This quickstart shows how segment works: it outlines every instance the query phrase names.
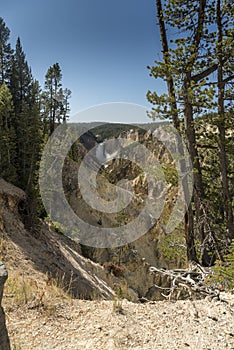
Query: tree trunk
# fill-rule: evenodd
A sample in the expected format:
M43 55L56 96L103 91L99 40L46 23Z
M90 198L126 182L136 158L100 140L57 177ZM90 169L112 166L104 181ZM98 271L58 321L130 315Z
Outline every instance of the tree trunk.
M194 170L194 201L196 220L199 237L202 245L206 237L206 234L202 218L204 214L202 203L204 198L204 192L202 174L198 152L197 148L195 126L194 128L193 107L193 96L191 96L191 90L193 78L192 77L192 72L195 61L196 62L199 52L199 48L202 37L205 16L206 0L200 0L199 2L198 15L197 26L194 32L193 48L187 60L187 70L185 73L183 88L184 118L185 131L188 147ZM207 256L208 256L206 247L203 247L202 254L202 264L209 265L209 261L207 261Z
M219 62L217 71L218 81L218 112L219 120L217 124L218 130L218 143L219 153L218 151L221 178L223 201L223 205L226 222L228 233L229 238L232 239L234 238L233 215L232 202L229 188L228 175L228 166L227 155L226 151L225 128L225 115L224 92L225 84L223 78L223 35L222 22L221 1L217 0L216 7L216 19L218 31L218 39L217 46L218 58L218 62Z
M198 261L197 259L195 246L194 239L194 220L191 205L187 202L189 202L189 196L188 179L186 175L184 176L182 183L183 187L184 197L186 208L186 212L184 221L185 229L185 237L187 248L187 257L188 261ZM170 64L170 56L169 52L167 36L163 15L162 5L161 0L156 0L157 15L159 23L161 41L162 45L162 49L164 62L168 65ZM168 72L167 81L167 85L168 93L171 101L171 109L173 124L176 129L180 132L180 123L177 110L176 96L175 94L174 83L172 75ZM177 142L178 152L180 156L180 169L182 174L186 174L186 168L186 163L183 157L184 153L183 146L180 140L178 138Z
M197 152L196 134L194 126L193 111L193 106L191 101L191 97L189 93L190 88L191 84L191 74L192 73L188 72L185 79L184 84L184 114L185 132L188 145L189 153L192 161L194 172L194 195L193 195L195 210L197 229L202 245L206 237L206 234L203 219L204 212L202 204L204 197L204 189L203 184L201 167L199 159L198 150ZM208 266L210 265L208 250L204 245L202 251L202 264Z
M169 52L167 36L163 15L162 5L161 0L156 0L156 4L159 24L161 41L162 45L162 50L164 62L168 65L170 64L170 56ZM175 128L179 131L180 127L180 122L178 117L177 108L176 97L175 93L173 77L171 76L170 72L168 72L167 81L167 85L168 93L171 99L171 107L172 117L173 123Z

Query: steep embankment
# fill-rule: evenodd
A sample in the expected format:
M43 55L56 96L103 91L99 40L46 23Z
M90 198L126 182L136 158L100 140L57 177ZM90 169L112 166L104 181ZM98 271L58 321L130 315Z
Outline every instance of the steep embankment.
M110 287L106 282L107 278L104 270L101 266L86 259L82 256L79 245L64 236L53 231L44 222L39 222L30 230L26 229L27 215L27 201L26 194L18 188L0 179L0 219L1 259L6 266L9 274L9 280L13 276L22 276L34 279L38 286L47 283L49 279L54 279L75 296L92 299L94 295L104 298L109 299L113 297L114 293Z

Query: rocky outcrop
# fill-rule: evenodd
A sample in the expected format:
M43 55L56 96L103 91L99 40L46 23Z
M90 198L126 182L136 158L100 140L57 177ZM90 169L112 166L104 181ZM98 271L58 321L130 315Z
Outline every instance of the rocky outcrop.
M7 272L5 267L1 261L0 264L0 350L10 350L10 344L8 335L5 322L5 314L3 309L1 305L2 298L4 285L7 279Z
M157 135L160 135L159 139L166 140L167 134L161 130L157 130L157 134L154 138L151 131L140 133L134 129L122 135L126 139L126 144L121 151L121 157L109 162L107 166L96 175L96 188L101 197L110 202L116 198L115 185L126 179L129 187L134 193L133 200L122 211L115 213L99 212L87 204L81 195L77 179L77 174L82 155L76 163L70 159L65 163L63 175L64 189L70 205L79 218L93 226L102 228L123 226L133 221L143 209L147 198L157 198L163 210L160 220L149 222L151 227L147 232L136 240L124 246L116 248L96 248L81 246L82 254L93 261L102 265L113 264L117 266L121 265L125 267L124 274L119 279L120 289L123 284L128 286L128 293L132 301L132 291L140 297L145 296L152 300L164 299L161 295L162 289L155 289L155 284L164 287L164 281L149 272L149 267L154 266L165 268L182 268L186 257L186 250L182 250L184 245L183 228L176 228L170 235L165 233L165 225L168 221L178 195L177 182L177 172L171 154L165 148L162 142L158 142ZM139 155L133 148L137 145L136 141L143 144L149 151L141 155L141 159L146 164L154 164L155 157L160 165L165 177L165 188L149 188L146 175L142 172L137 164ZM129 150L133 156L132 163L125 157ZM142 223L142 232L146 232ZM160 179L160 171L156 174Z

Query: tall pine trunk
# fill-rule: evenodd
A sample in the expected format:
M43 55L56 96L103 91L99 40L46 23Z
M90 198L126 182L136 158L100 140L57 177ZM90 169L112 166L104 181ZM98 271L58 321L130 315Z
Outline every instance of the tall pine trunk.
M185 235L187 250L187 257L188 261L198 261L197 258L194 239L194 221L191 204L189 204L189 196L188 179L186 175L185 175L182 181L182 183L186 208L186 212L184 220L184 225ZM162 47L163 57L165 64L170 65L170 56L168 47L168 43L164 20L161 0L156 0L157 15L159 23L161 41ZM179 133L180 131L180 123L177 110L177 105L175 92L174 83L172 75L168 72L167 81L167 87L169 96L171 101L171 111L174 128L175 127ZM181 157L180 164L180 169L182 174L186 174L186 164L183 158L184 154L183 146L179 139L177 141L178 152Z
M206 234L203 221L202 219L205 213L202 204L205 195L204 192L202 174L199 156L197 148L196 133L194 125L193 110L193 105L191 99L190 92L192 79L191 78L191 72L187 72L184 82L183 90L184 112L184 119L185 131L189 152L193 166L194 172L194 189L193 198L195 210L196 221L197 229L199 234L199 238L202 244L201 254L202 264L205 265L210 265L209 253L203 243L206 238ZM191 212L188 214L192 216ZM190 211L192 210L190 207Z
M218 37L217 43L218 63L217 75L218 79L218 121L217 125L218 129L218 143L219 153L218 151L220 169L222 189L223 201L223 205L226 222L228 233L229 238L234 239L233 215L232 202L229 188L227 159L226 146L225 133L226 135L225 126L225 111L224 94L225 84L223 74L223 35L222 20L221 1L217 0L216 7L216 18L218 33L217 31Z

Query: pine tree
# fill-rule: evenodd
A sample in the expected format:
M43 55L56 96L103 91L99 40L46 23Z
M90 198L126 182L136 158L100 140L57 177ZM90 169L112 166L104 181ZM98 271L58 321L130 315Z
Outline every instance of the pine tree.
M178 104L176 98L175 86L175 82L170 67L171 67L168 40L164 18L161 0L156 0L157 13L158 17L162 47L163 59L163 64L168 68L164 77L167 85L168 95L168 106L164 105L163 110L163 114L166 113L166 116L170 115L174 126L179 133L181 125L179 115ZM186 209L186 213L184 221L185 235L187 246L187 256L189 261L197 261L197 257L195 248L194 237L194 224L192 207L191 202ZM183 174L187 173L186 172L186 165L184 159L183 160L184 151L182 146L180 140L177 140L177 150L181 157L180 164L180 169ZM188 185L188 180L185 175L182 183L185 201L186 205L189 202L188 197L189 192ZM148 91L148 99L155 105L159 100L155 92L152 96L152 94ZM151 75L158 74L160 70L157 70L157 67L153 67L151 71ZM161 103L159 103L158 110L153 107L154 112L162 113L161 107Z
M55 126L57 119L59 122L60 118L60 110L59 97L59 93L61 93L60 89L62 85L61 83L62 77L61 69L58 63L56 63L52 66L48 68L45 78L46 104L49 122L49 134L51 135L55 129Z
M22 101L28 102L27 98L29 98L32 81L32 76L31 71L26 60L25 52L24 54L21 43L20 38L18 38L17 41L15 51L12 62L11 71L10 84L10 88L13 97L15 110L16 113L21 113L22 109Z
M13 51L11 48L9 41L10 35L10 31L8 27L6 25L3 19L3 18L0 17L0 85L4 83L4 82L8 84L11 67L11 62Z
M5 83L3 83L0 88L0 176L6 180L15 183L17 178L15 163L16 161L16 142L14 129L13 124L13 118L14 114L13 109L13 105L11 93Z
M30 94L29 105L28 126L27 130L28 134L27 147L28 152L27 155L27 177L26 192L32 195L35 194L35 187L38 180L38 175L39 163L42 149L43 141L43 126L40 111L40 87L38 81L34 80L32 83L32 86Z
M233 94L233 85L227 94L227 85L234 82L234 68L232 55L234 52L234 46L233 39L234 35L233 28L233 16L234 12L233 7L228 6L228 3L218 0L216 1L216 15L217 33L216 48L218 61L217 76L218 106L218 116L216 124L218 129L218 150L222 188L223 200L223 204L225 217L225 221L227 225L228 235L232 240L234 237L233 210L228 174L228 162L229 164L226 148L226 138L227 124L226 120L231 115L227 113L231 106L225 103L225 99L229 97L231 90Z
M17 40L16 47L12 62L12 67L10 79L10 89L13 97L14 111L15 115L14 126L15 127L17 146L16 144L17 156L17 162L18 184L21 188L25 189L27 182L27 146L28 130L29 104L28 105L31 86L32 76L25 57L21 44L19 37Z
M204 83L203 88L212 87L213 91L209 96L212 102L212 113L208 113L206 120L209 127L211 125L212 133L203 128L203 132L209 140L210 154L219 166L213 166L213 171L216 177L215 181L206 184L206 192L208 189L211 203L219 202L215 209L210 205L212 209L213 221L216 222L218 218L222 218L222 228L229 241L234 237L232 196L231 189L231 154L228 150L230 144L228 135L232 129L233 123L233 92L234 70L233 59L234 45L233 18L234 10L230 1L225 1L217 0L216 3L211 2L209 5L211 8L209 18L212 25L213 36L208 44L209 57L216 67L215 74ZM207 176L212 178L212 173ZM212 195L212 189L216 196ZM216 154L214 156L214 149Z
M43 111L44 121L45 125L49 124L49 135L51 135L55 129L56 123L60 124L62 120L64 123L68 119L69 105L69 99L71 96L71 91L68 89L62 90L62 74L60 66L57 62L51 66L49 68L46 74L45 79L45 90L42 95L43 103Z
M186 141L194 168L194 181L195 185L194 198L197 218L201 217L201 211L200 204L201 200L204 196L201 168L197 151L196 142L196 135L194 125L194 118L193 111L195 94L192 88L193 82L194 69L196 66L204 23L204 9L206 2L202 0L196 2L190 1L185 3L183 0L178 0L165 5L166 9L163 9L161 1L156 1L157 12L160 28L161 39L163 50L163 61L156 62L156 66L150 67L150 75L156 78L162 78L167 84L169 93L159 96L154 92L148 91L147 96L148 100L154 104L153 111L153 115L172 117L175 126L178 130L179 120L179 115L183 117ZM189 241L189 246L188 259L195 259L195 254L193 246L193 224L192 209L190 204L187 217L189 234L187 238L187 244ZM168 40L165 27L167 26L183 31L180 38L171 41L174 45L173 49L168 47ZM200 233L200 238L203 242L205 236L201 225L198 225ZM198 24L188 28L192 20ZM182 15L185 21L180 20ZM187 36L183 33L186 32Z
M156 61L154 67L149 67L151 76L163 79L167 83L168 93L158 96L156 92L147 91L148 100L153 104L152 116L170 117L174 120L176 115L182 117L186 141L194 167L194 207L196 215L196 226L201 242L208 241L207 236L211 237L215 241L214 233L210 229L214 213L209 209L213 205L206 196L206 192L204 188L204 172L202 168L200 154L197 141L198 137L196 128L197 117L208 110L213 111L218 105L218 115L225 117L222 108L222 92L224 81L229 82L228 78L223 79L221 75L225 65L229 67L229 78L233 78L233 65L226 63L231 60L233 49L233 27L230 23L231 18L230 11L234 9L229 2L223 2L223 7L230 9L225 14L229 11L229 21L224 16L218 25L218 6L221 6L221 0L214 1L202 0L193 1L189 0L176 0L165 3L163 8L160 0L156 0L163 52L163 61ZM225 120L221 118L219 125L219 159L222 182L222 192L227 194L223 198L228 198L228 183L225 143ZM177 32L177 38L170 40L170 47L168 47L167 28L172 33ZM231 218L231 203L228 199L229 209L224 203L224 211L230 213L225 216ZM203 262L210 260L205 247L203 254ZM218 83L213 80L211 74L217 72L218 76ZM228 39L225 43L221 37L225 30ZM216 30L215 26L221 28Z
M63 123L64 123L68 120L69 116L70 109L69 100L71 97L71 90L66 88L62 91L62 93L60 99L61 103L62 101L61 108L61 112Z
M17 163L18 185L28 193L31 193L33 188L35 172L38 166L42 142L42 125L40 111L40 91L39 84L33 79L31 71L26 60L26 57L19 38L18 37L14 56L12 62L12 68L10 80L10 88L13 96L14 112L15 116L14 123L16 138Z

